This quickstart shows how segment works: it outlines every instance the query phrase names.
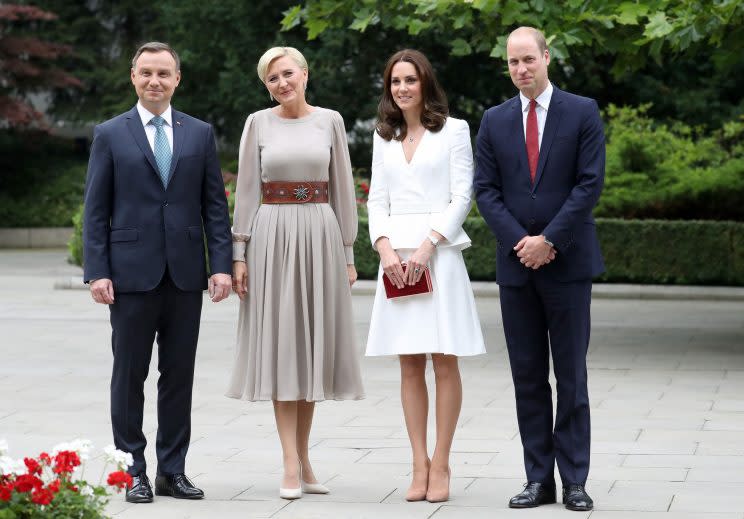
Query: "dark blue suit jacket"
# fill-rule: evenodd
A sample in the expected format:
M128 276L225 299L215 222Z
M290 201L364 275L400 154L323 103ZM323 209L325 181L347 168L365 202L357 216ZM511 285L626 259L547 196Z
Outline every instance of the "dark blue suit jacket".
M520 286L526 283L530 269L521 264L513 249L522 237L542 234L556 246L556 259L536 271L562 282L590 279L604 271L592 210L598 201L603 184L605 164L605 139L597 105L594 100L564 92L554 87L549 107L541 144L535 183L531 184L524 132L521 102L519 95L485 112L478 132L474 186L478 209L498 240L497 263L497 282L502 285Z
M186 291L199 291L208 287L203 234L206 233L211 273L230 273L232 266L231 232L224 188L211 125L172 109L174 147L167 190L163 185L138 112L135 108L99 125L95 128L86 181L83 234L84 280L111 278L116 292L147 292L158 285L166 269L175 285Z

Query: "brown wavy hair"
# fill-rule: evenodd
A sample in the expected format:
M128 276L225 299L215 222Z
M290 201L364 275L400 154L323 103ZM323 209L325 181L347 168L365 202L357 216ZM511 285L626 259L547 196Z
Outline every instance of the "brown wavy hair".
M430 131L437 132L441 130L449 114L447 98L437 79L431 64L424 54L416 50L404 49L392 55L387 62L384 73L384 87L378 107L378 113L376 125L376 131L384 140L389 141L393 139L400 141L404 140L407 134L407 125L402 112L393 99L391 92L391 79L393 66L400 62L409 62L415 67L421 86L422 97L424 105L421 115L421 124Z

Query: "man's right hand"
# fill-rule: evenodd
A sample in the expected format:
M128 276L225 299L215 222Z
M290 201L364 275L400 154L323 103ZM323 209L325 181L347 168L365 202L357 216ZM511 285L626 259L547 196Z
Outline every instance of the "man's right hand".
M113 284L111 280L107 278L100 278L90 283L90 290L92 298L96 303L105 304L114 304L114 293Z

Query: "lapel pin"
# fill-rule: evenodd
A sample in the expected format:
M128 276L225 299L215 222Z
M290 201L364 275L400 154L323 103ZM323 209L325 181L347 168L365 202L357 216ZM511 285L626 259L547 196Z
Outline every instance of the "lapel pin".
M181 122L179 120L178 122L177 120L176 125L181 126Z

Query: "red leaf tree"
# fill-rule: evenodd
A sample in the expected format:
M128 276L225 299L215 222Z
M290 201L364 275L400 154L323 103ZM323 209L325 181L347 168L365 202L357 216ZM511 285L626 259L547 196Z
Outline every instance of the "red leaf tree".
M43 115L34 108L28 100L28 94L48 91L59 88L76 88L82 85L78 79L56 66L54 61L73 52L69 46L42 40L35 36L41 29L45 23L57 19L55 14L30 5L0 4L0 128L22 128L33 126L44 127Z

